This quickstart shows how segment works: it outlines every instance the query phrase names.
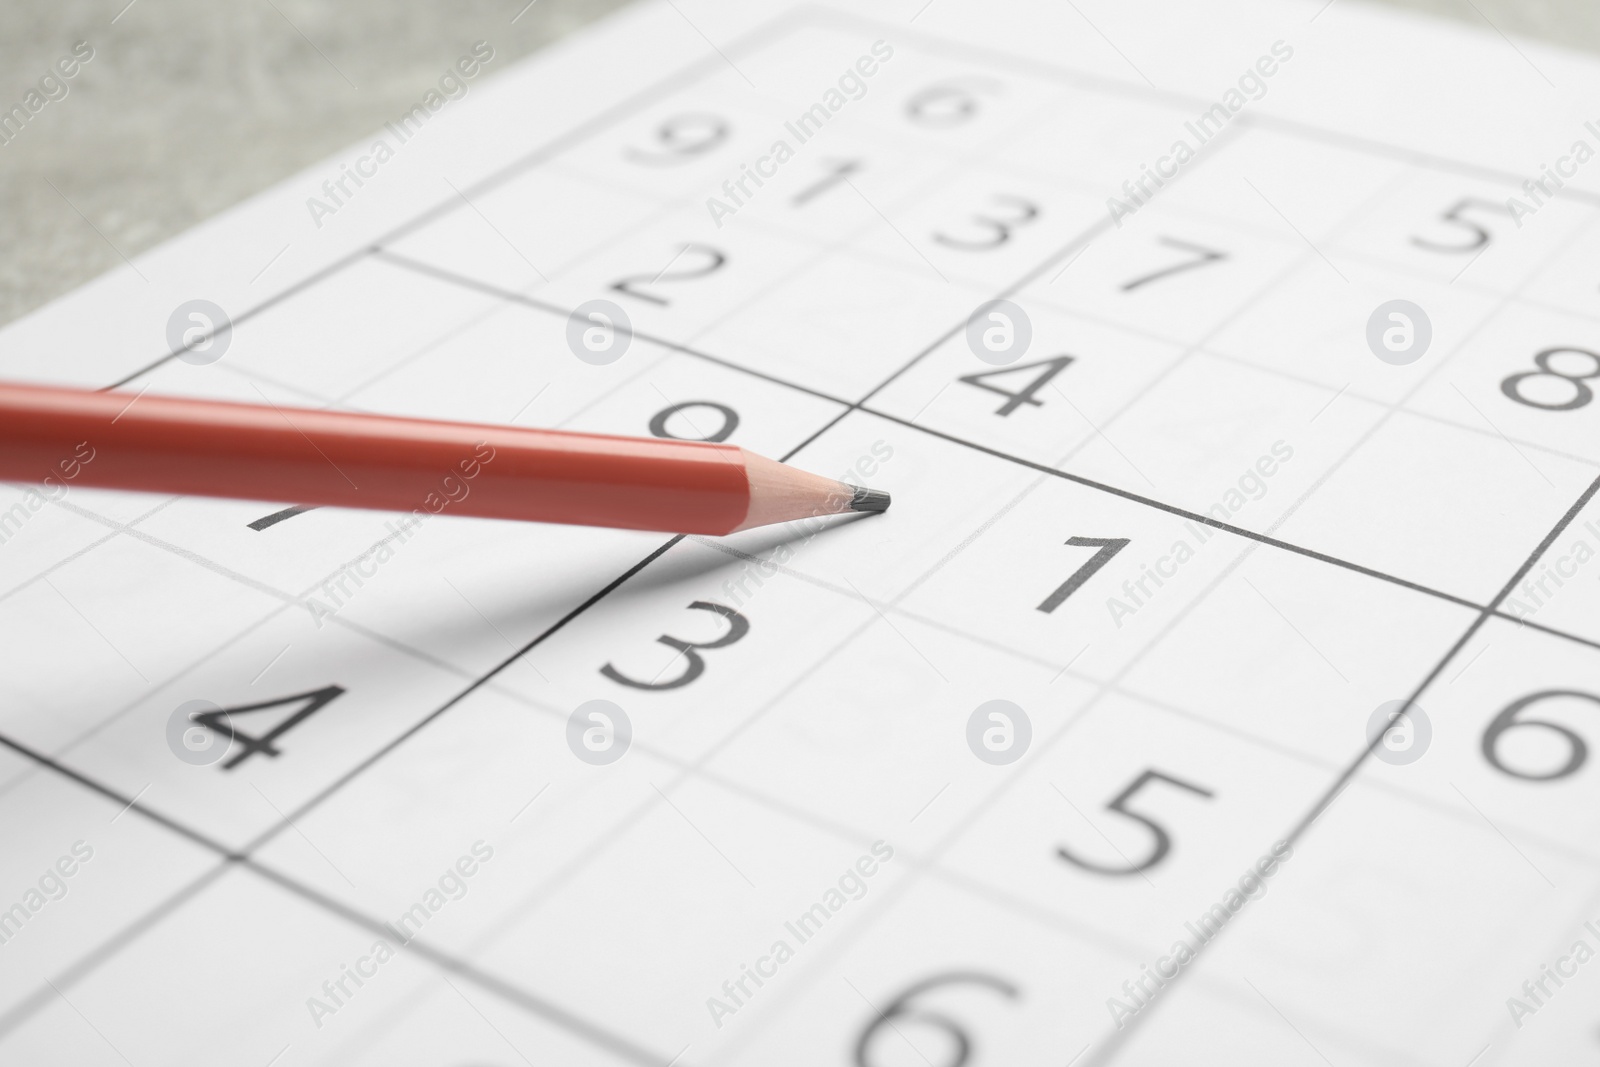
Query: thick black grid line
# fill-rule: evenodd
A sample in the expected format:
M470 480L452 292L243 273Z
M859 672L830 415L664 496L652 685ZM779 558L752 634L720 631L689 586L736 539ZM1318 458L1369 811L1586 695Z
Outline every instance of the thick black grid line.
M1512 619L1538 630L1591 645L1595 643L1508 615L1499 610L1499 606L1555 540L1600 488L1600 479L1591 485L1489 605L1481 607L1466 600L1339 560L1243 530L1105 485L1081 478L979 445L933 431L902 419L865 407L867 401L959 331L959 324L925 349L859 400L849 404L846 410L791 451L788 456L797 452L855 410L860 410L988 453L1115 494L1274 546L1298 552L1430 595L1436 596L1479 611L1478 618L1445 657L1435 666L1412 699L1416 699L1437 677L1457 653L1490 617L1498 616ZM293 891L359 925L370 925L373 921L310 889L254 863L248 854L281 829L270 832L249 845L243 853L233 852L176 822L133 803L142 815L195 842L218 851L225 859L224 863L184 890L182 895L186 899L213 881L232 864L245 864L286 889ZM559 621L517 653L470 686L445 705L401 735L308 803L314 805L425 725L497 674L510 664L661 555L680 539L673 538ZM1513 177L1484 168L1443 160L1376 142L1368 142L1282 120L1256 118L1250 120L1256 125L1279 126L1308 137L1353 143L1359 149L1394 155L1441 169L1461 171L1502 181L1516 181ZM378 251L381 244L390 241L459 207L459 201L452 198L400 227L372 246L351 254L277 294L241 315L235 322L241 322ZM638 104L638 96L617 106L502 171L483 180L471 188L474 193L486 190L585 136L581 131L591 126L601 129ZM1 736L0 743L30 758L46 762L54 769L94 791L124 801L128 799ZM1305 830L1356 771L1365 756L1365 752L1326 794L1316 810L1303 819L1294 832L1296 837ZM804 9L792 9L783 16L746 35L734 48L747 48L756 39L771 34L786 23L799 20L791 18ZM1004 291L1004 295L1020 289L1075 248L1079 242L1075 242L1053 256L1022 281ZM439 965L476 980L480 978L470 967L441 954L435 954ZM1078 76L1079 81L1099 82L1105 87L1125 93L1145 95L1136 87L1106 79ZM177 353L170 353L107 388L114 388L132 381L176 357ZM663 340L664 346L696 355L746 373L755 373L746 369ZM827 18L848 18L865 23L871 21L822 8L807 10L808 15L824 14ZM674 85L699 75L693 66L665 80L666 84ZM769 377L771 381L842 403L839 399ZM507 987L493 990L515 1001L520 990ZM1157 92L1158 97L1193 102L1198 99ZM969 46L960 46L971 52L983 53L991 59L999 54ZM923 38L947 50L957 47L919 34ZM164 914L179 902L174 899L161 906ZM717 66L709 58L696 66L707 68ZM0 1021L0 1034L9 1028L9 1014L6 1021ZM1060 75L1059 69L1040 65ZM125 932L111 940L122 941ZM640 1062L659 1062L651 1057ZM1015 57L1005 57L1009 62L1016 63ZM1067 73L1065 79L1073 82L1073 76ZM296 814L302 813L308 808L302 807ZM904 32L903 28L895 27L896 32ZM1591 198L1591 194L1582 194L1584 198ZM654 94L659 88L646 91Z
M1443 657L1436 662L1406 701L1407 706L1417 702L1450 663L1495 613L1498 607L1556 540L1600 490L1600 477L1597 477L1550 530L1488 605L1484 607ZM1291 846L1299 842L1317 820L1335 801L1384 740L1384 733L1374 735L1365 749L1346 766L1284 838ZM1129 1040L1153 1014L1173 998L1164 994L1159 1000L1134 1015L1084 1062L1082 1067L1098 1067L1111 1062ZM1191 966L1167 981L1167 986L1175 985L1188 973L1198 969ZM1240 923L1229 923L1212 936L1212 942Z
M224 860L184 886L125 928L57 979L68 986L98 965L109 945L113 954L207 889L233 867L241 867L312 904L380 937L395 937L406 947L444 970L470 980L481 987L629 1061L651 1067L660 1067L666 1059L580 1016L419 940L402 938L394 928L269 867L181 823L137 805L135 801L62 764L1 734L0 744L111 800L130 808L159 825L219 855ZM47 986L0 1017L1 1035L58 996L56 990Z
M855 403L715 355L701 349L634 330L633 335L663 347L756 378L845 406L841 418L854 409L930 436L1212 528L1363 575L1475 611L1485 610L1485 604L1324 552L1261 533L1066 470L1008 452L869 406L866 399ZM434 278L566 318L572 310L385 250L379 254L386 260ZM1574 643L1600 649L1600 641L1521 617L1496 608L1493 615ZM909 363L867 394L869 399L913 365ZM1046 264L1045 269L1086 241L1080 238ZM950 331L917 358L924 358L958 331Z
M229 850L192 830L183 834L191 840L222 851L224 865L242 863L257 867L251 856L288 826L302 818L398 746L486 683L670 549L681 537L673 537L657 549L457 695L302 804L283 823L257 835L240 850ZM964 328L964 319L939 336L861 397L779 458L787 460L821 436ZM1091 227L1000 292L1002 297L1017 293L1112 225L1110 218ZM30 1002L0 1017L0 1037L7 1033L38 1006ZM169 913L175 905L172 897L132 925L140 928ZM51 761L48 765L111 797L118 794ZM93 952L73 969L74 976L92 970L101 954ZM561 1025L570 1014L552 1006L550 1012L539 1012L551 1021ZM479 973L463 962L453 961L456 972L473 979ZM519 1002L535 1010L545 1003L524 993ZM118 947L127 943L131 936L127 928L110 939ZM130 798L118 797L143 816L150 810ZM299 884L275 871L272 878L286 887ZM30 750L2 737L0 741L21 753L33 755ZM181 824L163 815L155 821L174 830ZM307 899L315 901L322 896L307 887L300 887ZM485 988L497 992L506 983L494 978ZM194 889L188 885L173 896L189 897ZM668 342L659 342L692 354L699 354ZM388 253L390 260L410 263ZM365 251L363 256L377 252L376 248ZM617 1042L627 1044L624 1038L614 1037ZM207 872L206 879L214 878L214 872ZM594 1024L584 1023L586 1030Z
M221 868L242 863L316 904L330 899L315 890L253 861L253 854L407 740L527 654L682 540L681 534L670 539L428 715L297 807L283 822L258 835L236 851L152 809L0 734L1 744L111 799L223 857ZM634 1046L627 1040L436 949L427 954L452 971L477 983L481 976L483 988L494 993L516 992L512 1001L581 1036L604 1035L605 1048L633 1050L629 1058L645 1064L666 1062L664 1058ZM75 964L68 973L74 980L88 973L105 957L100 948L117 951L196 893L199 881L209 884L216 879L219 869L213 869L179 890ZM897 377L964 328L964 319L917 353L901 367L781 457L784 461L798 453ZM1108 225L1102 222L1067 244L1005 290L1005 295L1020 290ZM0 1038L9 1032L50 1000L43 990L0 1017ZM334 913L368 927L383 925L341 904Z
M285 822L259 834L239 850L230 850L197 831L179 829L180 823L164 815L153 820L224 856L223 867L241 863L259 871L268 871L253 861L252 854L329 798L371 766L617 588L683 538L673 537L433 712L378 750L298 807ZM517 992L514 1001L562 1027L578 1017L435 950L430 954L450 963L449 969L476 982L482 975L484 988L495 993ZM964 328L964 320L943 333L875 387L779 458L786 460L802 450L904 372ZM196 892L194 884L185 887L106 942L117 950L137 936L137 930L148 928ZM152 815L148 808L9 739L0 737L0 742L107 796L116 797L142 816ZM1108 219L1078 237L1005 289L1002 295L1017 292L1111 224ZM587 1021L577 1020L582 1024L574 1030L581 1036L604 1034L607 1048L634 1048L647 1064L664 1060ZM49 999L42 993L0 1017L0 1037L7 1033ZM293 888L311 902L323 901L323 895L275 871L269 876L284 888ZM71 970L74 978L90 972L104 956L94 950ZM354 921L359 912L341 906L336 912ZM343 265L376 252L376 248L364 251ZM202 877L208 884L217 877L214 869ZM362 919L364 926L376 920Z

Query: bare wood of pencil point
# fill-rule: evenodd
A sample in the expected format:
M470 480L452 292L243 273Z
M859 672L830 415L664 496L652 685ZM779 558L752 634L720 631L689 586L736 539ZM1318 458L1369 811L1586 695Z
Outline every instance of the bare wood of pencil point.
M852 513L882 513L890 506L890 495L885 491L857 486L807 472L741 449L749 488L749 509L744 520L735 530L742 530L815 516Z

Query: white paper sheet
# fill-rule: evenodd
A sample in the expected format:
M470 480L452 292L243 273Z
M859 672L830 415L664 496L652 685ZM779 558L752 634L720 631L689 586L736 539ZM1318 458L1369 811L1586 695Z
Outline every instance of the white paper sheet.
M417 88L418 108L329 160L0 333L0 375L118 389L730 442L895 494L885 517L708 539L325 509L282 515L295 502L170 499L55 484L0 493L0 821L0 1062L24 1064L907 1064L1574 1064L1595 1056L1600 942L1596 738L1600 712L1600 253L1596 253L1600 63L1496 34L1340 3L933 4L860 12L843 5L643 3L513 69L493 54L494 27L462 29L463 72Z

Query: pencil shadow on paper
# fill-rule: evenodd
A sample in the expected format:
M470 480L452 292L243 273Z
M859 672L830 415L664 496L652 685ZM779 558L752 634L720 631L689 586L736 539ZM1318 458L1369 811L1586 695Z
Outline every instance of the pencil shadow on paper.
M625 588L641 592L692 582L707 575L748 564L768 562L781 566L800 555L806 545L837 535L845 528L876 517L868 512L828 517L827 522L814 526L791 523L742 532L735 537L709 537L689 536L629 581Z

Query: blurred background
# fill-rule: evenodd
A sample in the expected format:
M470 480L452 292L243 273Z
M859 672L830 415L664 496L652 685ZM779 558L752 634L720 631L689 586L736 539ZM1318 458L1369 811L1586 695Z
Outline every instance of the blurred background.
M95 48L93 58L68 84L70 106L52 102L49 115L0 148L0 324L4 324L370 133L458 56L461 41L489 39L496 51L492 74L629 0L365 0L340 4L311 0L6 0L0 8L0 108L10 108L80 39ZM1486 30L1600 52L1600 4L1593 0L1382 0L1387 4L1461 20Z

